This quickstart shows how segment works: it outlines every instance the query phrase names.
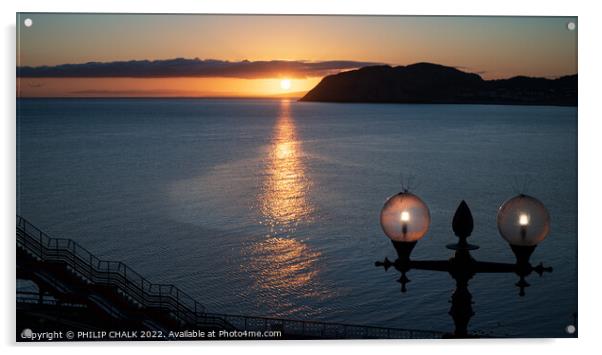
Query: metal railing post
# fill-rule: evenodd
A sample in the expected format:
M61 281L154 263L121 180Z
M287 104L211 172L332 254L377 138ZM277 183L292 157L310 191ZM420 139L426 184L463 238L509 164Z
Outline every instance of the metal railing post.
M37 231L39 232L40 254L40 257L43 261L44 259L45 254L44 252L45 246L44 248L42 232L41 231Z
M179 295L179 291L180 290L176 289L176 317L181 320L180 317L180 308Z
M94 282L93 273L93 271L92 254L89 254L89 265L88 278L90 282Z
M159 306L162 311L163 308L162 291L162 287L159 287Z
M75 270L73 271L79 272L77 265L76 258L77 258L76 251L76 245L70 240L69 239L68 243L72 248L72 259L71 257L72 264L72 268Z

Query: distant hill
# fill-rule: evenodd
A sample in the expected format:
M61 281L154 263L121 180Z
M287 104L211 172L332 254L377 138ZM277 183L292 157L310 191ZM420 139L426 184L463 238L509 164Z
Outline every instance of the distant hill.
M387 65L371 66L327 76L303 97L300 101L375 103L423 103L456 104L500 104L577 106L577 74L556 79L536 78L521 76L498 80L484 80L477 74L464 72L452 67L428 63L418 63L413 65L392 67Z

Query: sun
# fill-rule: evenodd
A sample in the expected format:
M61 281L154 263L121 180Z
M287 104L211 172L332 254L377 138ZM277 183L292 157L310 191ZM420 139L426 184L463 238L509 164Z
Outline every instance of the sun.
M280 87L284 90L289 90L291 87L291 80L289 79L282 79L280 82Z

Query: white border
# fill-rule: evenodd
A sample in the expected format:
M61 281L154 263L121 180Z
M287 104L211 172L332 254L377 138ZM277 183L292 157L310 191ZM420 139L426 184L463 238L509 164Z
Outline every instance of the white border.
M2 211L0 218L3 232L2 243L2 265L0 338L3 351L31 353L38 352L65 354L103 354L117 347L142 347L145 354L157 354L172 350L189 354L210 351L228 351L258 354L290 352L295 354L318 351L331 352L340 347L351 354L363 352L391 353L400 351L416 354L438 351L448 354L486 353L489 355L540 351L549 354L563 354L588 351L597 347L598 320L600 315L601 288L594 264L602 250L596 224L600 210L598 201L602 201L601 184L600 131L602 116L600 108L601 77L599 68L602 62L600 41L601 35L600 14L593 1L535 1L513 0L484 1L470 0L437 1L427 0L414 1L354 0L226 0L209 2L198 0L174 0L165 2L109 0L90 2L71 0L24 0L11 2L1 1L2 37L3 44L1 52L3 82L0 96L4 113L2 118L1 163L3 169L1 189L2 195ZM433 15L530 15L579 16L579 286L579 339L544 340L410 341L377 341L235 342L147 344L133 343L123 344L93 343L58 345L35 344L26 346L14 344L14 227L15 205L15 15L16 11L27 12L130 12L179 13L263 13Z

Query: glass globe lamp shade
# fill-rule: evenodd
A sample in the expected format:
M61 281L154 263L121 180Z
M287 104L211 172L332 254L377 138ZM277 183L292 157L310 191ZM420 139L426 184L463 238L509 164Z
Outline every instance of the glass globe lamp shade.
M517 246L535 246L547 237L550 229L550 217L548 212L544 205L537 199L527 195L521 194L510 199L503 203L499 209L497 216L497 221L498 229L501 235L510 245Z
M389 198L385 203L381 211L380 217L380 221L383 231L392 241L401 242L414 242L420 239L427 233L430 222L430 213L426 204L417 196L408 192L401 192Z

